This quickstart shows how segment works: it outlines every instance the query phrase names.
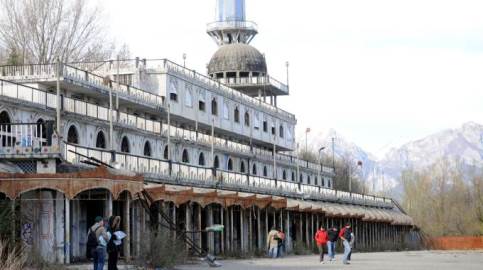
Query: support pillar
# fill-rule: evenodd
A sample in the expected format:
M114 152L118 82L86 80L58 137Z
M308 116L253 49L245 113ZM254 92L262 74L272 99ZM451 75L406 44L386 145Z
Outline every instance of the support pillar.
M108 193L106 202L105 213L105 217L109 218L110 216L111 218L113 211L112 204L112 195L109 191Z
M310 243L309 239L310 241L309 232L309 219L306 212L305 214L304 212L305 222L306 239L305 239L306 241L306 245L309 249L310 245Z
M70 201L67 197L64 198L65 202L65 215L64 220L65 224L64 228L65 230L64 243L64 252L65 252L64 256L64 260L65 264L70 264Z
M192 223L191 206L189 202L185 204L185 231L192 231ZM192 241L193 239L193 234L189 233L187 235L188 239L189 237ZM186 250L189 250L189 246L190 245L186 244Z
M123 242L123 251L125 258L126 261L130 261L130 240L131 236L130 229L130 196L126 191L126 197L124 206L123 221L123 229L127 236L125 238Z
M11 242L14 243L16 242L16 201L17 200L13 199L11 201L11 222L10 226L11 232Z
M202 214L201 216L202 209L201 205L198 204L197 210L198 208L197 215L197 228L198 232L201 232L202 228ZM202 247L202 237L201 233L198 233L198 243L199 247Z
M253 250L253 223L252 219L253 207L250 207L249 210L249 220L248 237L248 250L251 251Z
M258 249L262 250L263 248L262 238L261 231L261 223L260 208L257 207L257 245Z
M221 205L220 208L220 222L224 227L224 229L220 236L221 240L221 253L224 254L225 250L225 236L226 228L224 215L224 211L225 211Z
M242 252L243 253L246 251L244 237L245 237L244 230L245 232L244 221L244 210L241 206L240 208L239 214L240 216L240 249Z
M233 206L231 206L230 211L230 250L233 251L235 250L234 243L234 228L233 221L234 223L233 210Z
M287 209L286 214L286 251L287 253L291 251L292 249L292 239L290 223L290 213Z

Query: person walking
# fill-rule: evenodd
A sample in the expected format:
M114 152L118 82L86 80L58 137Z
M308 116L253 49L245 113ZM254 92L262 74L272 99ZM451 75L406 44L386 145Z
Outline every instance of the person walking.
M102 217L99 216L95 218L95 223L90 228L88 234L87 248L87 252L91 254L93 259L94 270L103 270L105 259L106 252L105 249L107 242L110 238L110 234L106 230L104 226L104 221Z
M335 246L336 242L338 239L338 232L337 228L333 227L328 231L328 241L327 243L328 255L331 261L335 259Z
M276 259L278 247L278 240L277 240L279 232L273 227L272 227L271 231L268 233L267 238L267 242L268 256Z
M282 231L284 230L279 229L278 236L278 241L277 254L277 258L282 257L283 257L285 250L285 237L286 237L284 232Z
M107 242L108 262L108 270L118 270L117 265L119 255L119 251L120 245L118 245L116 240L119 240L116 234L119 230L120 226L120 222L121 218L118 216L111 216L109 219L109 226L108 231L111 235L111 237L108 243Z
M354 247L355 237L353 232L351 232L351 239L349 243L351 248L351 249L348 255L348 259L346 260L351 261L351 255Z
M339 234L340 239L343 241L344 250L343 261L344 264L351 264L348 262L348 258L351 251L351 247L350 244L352 231L351 226L350 224L345 224L347 225L343 228L341 230Z
M328 240L328 234L324 227L322 225L319 230L316 233L314 239L315 237L316 244L318 248L319 252L320 255L319 260L320 263L324 263L324 246L327 244Z

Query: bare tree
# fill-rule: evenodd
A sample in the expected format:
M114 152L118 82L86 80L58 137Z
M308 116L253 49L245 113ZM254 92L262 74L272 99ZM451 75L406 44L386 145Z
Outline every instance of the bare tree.
M62 62L77 61L91 61L109 58L113 49L112 42L106 40L106 31L101 21L102 15L98 7L90 8L85 0L0 0L0 43L10 51L14 51L20 54L24 63L53 63L58 57Z

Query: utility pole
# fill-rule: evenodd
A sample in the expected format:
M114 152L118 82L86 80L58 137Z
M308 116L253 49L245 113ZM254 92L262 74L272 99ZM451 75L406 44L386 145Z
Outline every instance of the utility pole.
M56 80L56 101L57 99L56 108L56 122L57 120L56 129L59 142L61 141L61 109L62 103L61 105L60 85L60 76L61 70L60 72L61 67L60 58L57 58Z

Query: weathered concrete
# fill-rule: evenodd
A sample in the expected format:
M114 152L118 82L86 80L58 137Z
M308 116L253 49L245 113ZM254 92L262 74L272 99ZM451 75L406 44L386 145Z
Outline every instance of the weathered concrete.
M401 252L354 253L352 257L351 265L343 265L341 261L341 254L336 255L336 261L319 264L317 255L309 256L292 256L281 259L263 259L231 260L221 261L223 270L241 270L252 269L269 270L302 269L306 270L315 269L340 269L375 270L379 269L384 270L404 270L408 269L419 270L427 270L431 269L444 270L464 269L465 270L482 269L483 261L483 250L481 251L423 251ZM180 270L210 269L205 263L176 267Z

